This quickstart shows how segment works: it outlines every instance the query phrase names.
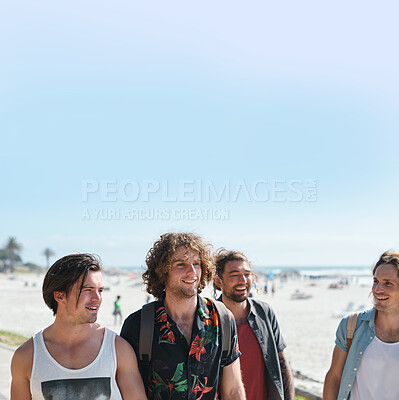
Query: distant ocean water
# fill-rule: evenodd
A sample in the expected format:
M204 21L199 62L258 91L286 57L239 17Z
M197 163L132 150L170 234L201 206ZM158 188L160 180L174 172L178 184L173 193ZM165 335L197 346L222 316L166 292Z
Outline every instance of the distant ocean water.
M342 279L348 279L349 282L361 285L372 285L372 267L356 266L319 266L321 267L313 266L312 267L306 266L298 266L296 267L256 267L255 270L266 275L270 274L277 274L290 271L295 271L299 273L302 278L327 280L333 282Z
M325 276L338 275L361 276L371 276L372 269L371 267L357 266L296 266L272 267L258 266L254 268L260 272L266 273L266 274L270 272L277 273L288 271L298 271L302 275L311 276Z
M333 278L339 276L348 277L371 278L372 274L372 267L358 266L281 266L277 267L263 266L254 266L254 271L266 274L277 274L282 272L297 271L301 276L308 277L318 277ZM142 267L113 267L125 272L133 272L137 274L142 274L146 270Z

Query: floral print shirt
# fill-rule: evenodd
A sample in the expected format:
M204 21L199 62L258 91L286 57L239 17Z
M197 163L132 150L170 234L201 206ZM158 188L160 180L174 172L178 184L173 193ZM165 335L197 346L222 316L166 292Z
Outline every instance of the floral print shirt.
M156 400L214 400L216 396L220 374L220 369L222 347L218 314L211 300L198 296L197 312L194 320L190 347L177 325L166 313L163 300L156 301L155 312L154 333L152 351L152 357L148 371L148 376L143 376L144 383L148 390L148 398ZM138 342L140 326L141 309L128 317L125 321L120 335L127 340L135 350L141 372L143 375L143 369L138 357L139 351ZM241 354L238 349L237 334L234 318L231 320L231 345L226 366L235 361Z

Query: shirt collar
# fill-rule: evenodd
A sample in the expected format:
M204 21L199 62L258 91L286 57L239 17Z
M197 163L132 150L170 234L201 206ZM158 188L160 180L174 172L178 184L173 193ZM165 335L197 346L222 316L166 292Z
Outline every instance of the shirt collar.
M205 319L207 318L211 318L211 316L207 307L207 306L202 298L198 295L197 296L197 307L196 314L194 318L194 323L198 329L199 330L201 330L205 325ZM165 307L164 300L165 300L165 296L164 295L159 299L157 301L157 309L160 305L161 306ZM167 317L171 318L170 316Z
M204 316L209 315L209 312L205 303L201 297L197 294L197 307L196 314L200 316L200 318L204 318ZM164 294L157 300L156 301L159 306L161 306L165 307L165 296Z
M251 298L248 298L247 300L250 306L250 310L248 316L251 314L254 314L255 316L253 302Z
M374 318L375 320L375 313L376 309L374 307L364 312L360 317L361 320L368 321L370 328L372 328L373 329L375 325Z
M197 310L195 320L198 330L201 330L205 325L205 319L207 318L211 318L209 311L203 299L198 295L197 296Z

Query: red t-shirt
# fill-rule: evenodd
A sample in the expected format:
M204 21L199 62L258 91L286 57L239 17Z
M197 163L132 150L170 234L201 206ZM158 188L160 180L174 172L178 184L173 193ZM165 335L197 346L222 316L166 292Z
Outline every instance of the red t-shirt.
M248 322L247 323L237 326L239 348L242 354L240 357L240 363L243 381L246 393L246 398L252 400L267 400L267 393L265 369L265 364L260 346L258 341Z

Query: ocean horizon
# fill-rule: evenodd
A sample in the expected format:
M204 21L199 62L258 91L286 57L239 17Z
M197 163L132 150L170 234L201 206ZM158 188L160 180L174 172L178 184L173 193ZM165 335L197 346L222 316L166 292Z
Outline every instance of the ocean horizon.
M372 268L371 266L254 266L253 268L255 272L267 274L271 273L276 274L283 272L294 271L304 276L333 276L337 275L350 276L371 276ZM113 266L111 267L106 267L105 270L119 270L125 272L141 273L145 271L145 266L127 266L121 267Z

